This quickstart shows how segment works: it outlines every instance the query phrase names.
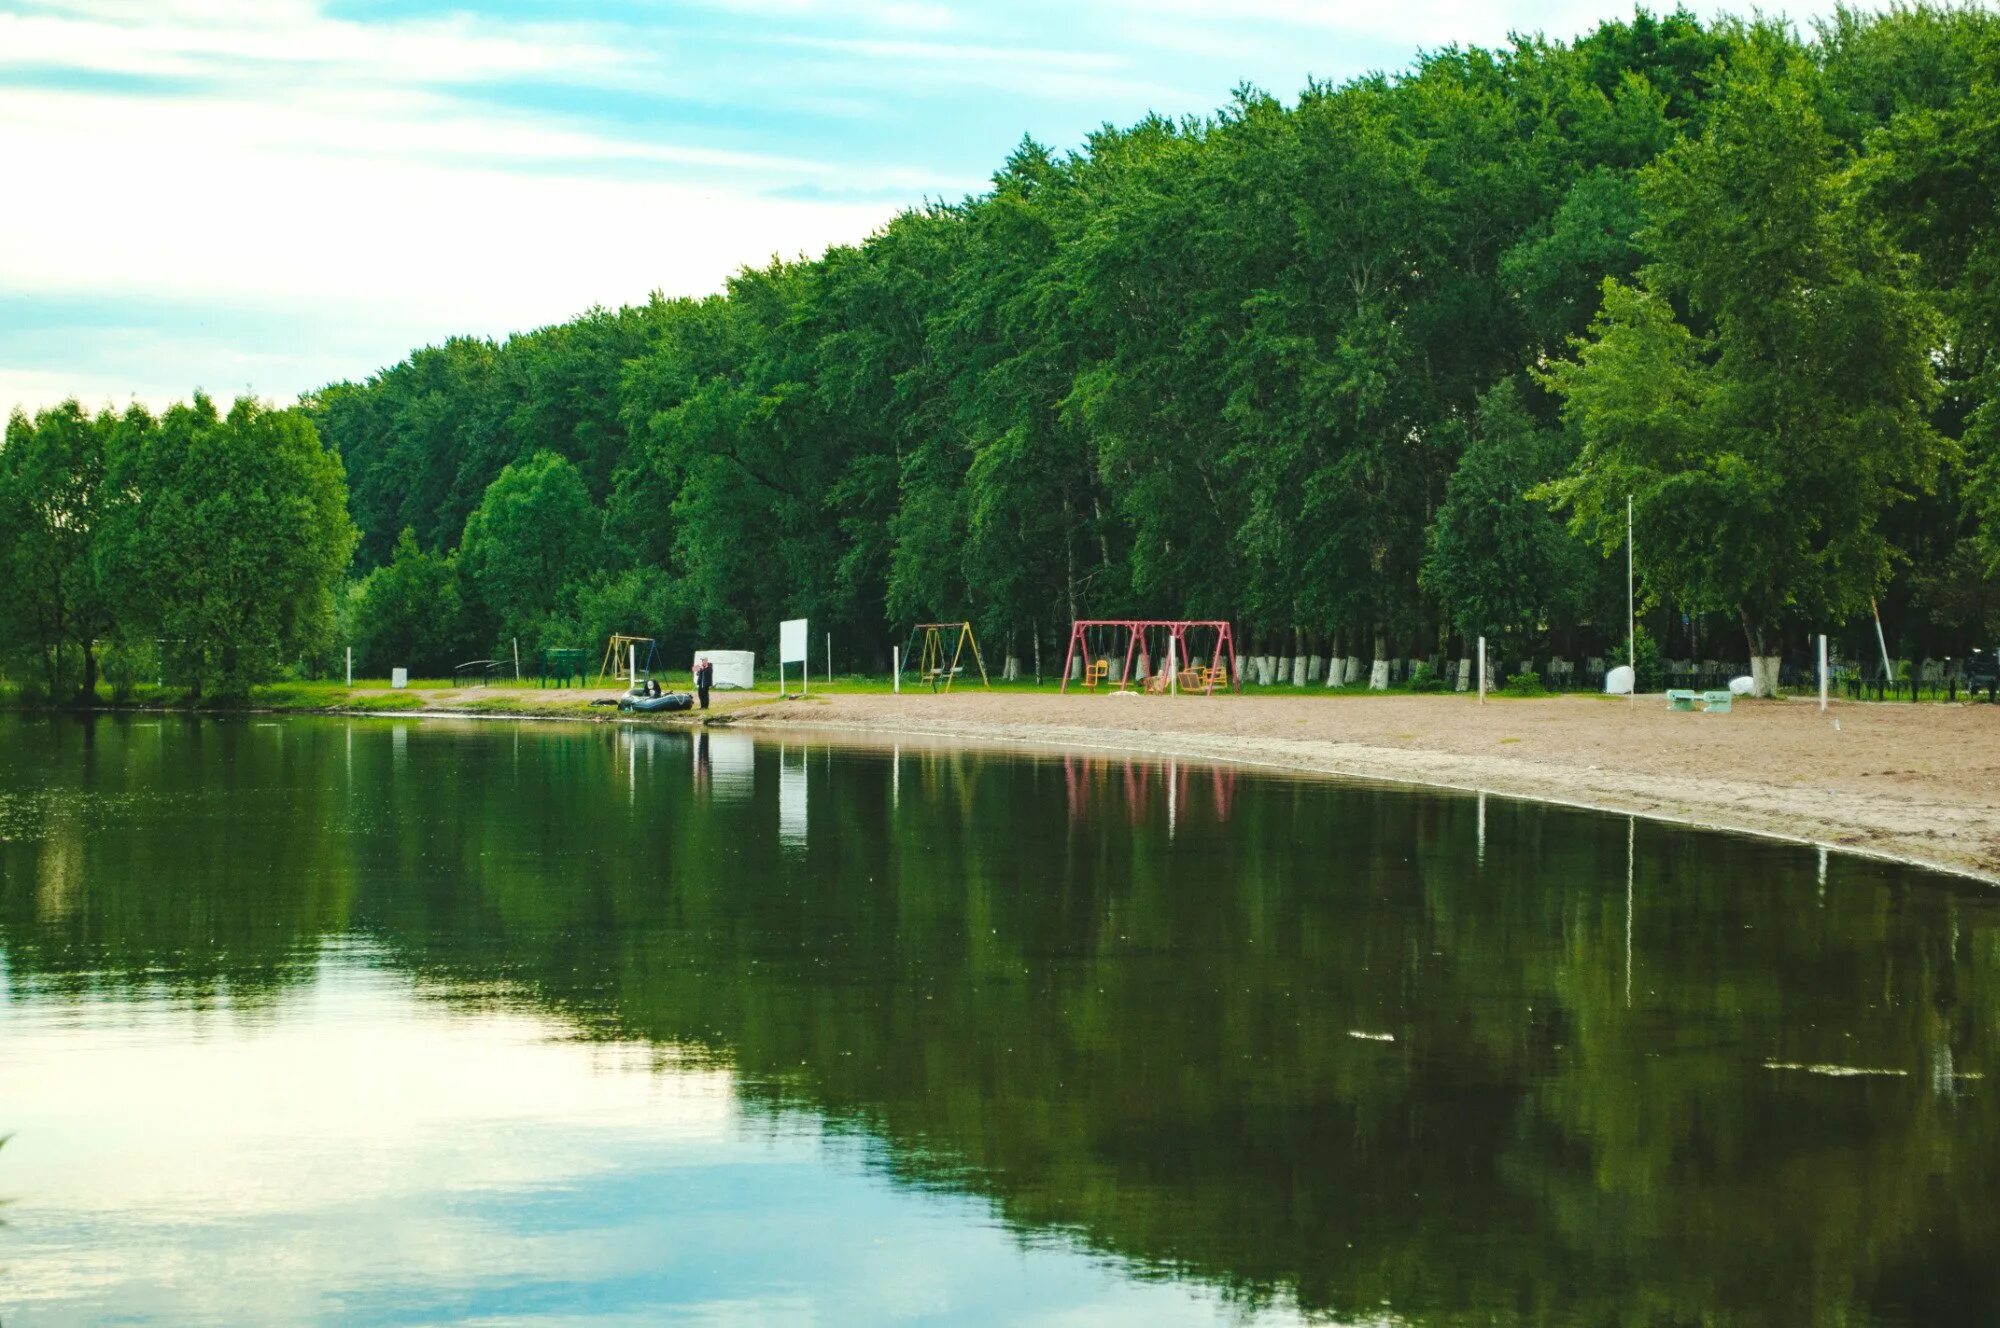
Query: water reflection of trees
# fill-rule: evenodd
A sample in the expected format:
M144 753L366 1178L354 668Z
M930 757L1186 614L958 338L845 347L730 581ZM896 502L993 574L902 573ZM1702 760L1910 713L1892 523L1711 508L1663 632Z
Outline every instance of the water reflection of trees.
M38 739L39 776L8 756L6 797L45 776L94 795L0 845L5 945L14 979L56 991L90 984L256 993L301 980L322 940L354 930L450 1000L530 1002L592 1035L688 1047L734 1067L753 1109L800 1110L879 1140L882 1163L905 1181L981 1192L1022 1232L1061 1230L1140 1264L1348 1315L1390 1309L1429 1321L1747 1322L1949 1318L1995 1302L2000 1146L1989 1081L2000 936L1991 899L1912 874L1842 862L1822 898L1806 853L1641 825L1628 915L1626 822L1495 801L1481 813L1474 800L1236 776L1205 766L1014 758L927 747L891 755L768 746L705 755L688 735L599 729L428 730L399 744L377 725L294 724L279 731L197 724L165 741L109 727L85 756L72 733ZM1907 1076L1836 1079L1764 1063L1900 1068ZM780 807L783 772L803 776L803 804Z

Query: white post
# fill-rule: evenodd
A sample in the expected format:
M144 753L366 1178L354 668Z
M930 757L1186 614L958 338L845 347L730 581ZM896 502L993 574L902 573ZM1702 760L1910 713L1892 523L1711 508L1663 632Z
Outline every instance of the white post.
M784 662L782 656L783 651L780 651L780 698L786 695L785 683Z
M892 646L892 693L900 694L900 669L901 665L900 652L900 647Z
M352 649L350 645L346 650L346 686L352 688Z
M518 637L513 637L512 641L513 659L515 680L518 684L521 680L518 644Z
M1170 635L1168 644L1167 665L1170 695L1178 695L1177 676L1177 640Z
M1895 681L1894 672L1886 647L1886 642L1881 623L1878 608L1875 600L1871 595L1871 610L1877 635L1883 665L1885 682L1892 687Z
M1633 504L1633 497L1628 493L1628 664L1631 670L1631 684L1628 690L1628 704L1635 707L1637 688L1636 659L1636 625L1634 579Z
M636 644L628 644L628 690L636 690L638 686L638 680L636 674Z
M833 674L831 648L831 635L829 631L826 635L826 680L829 686L833 683Z
M1826 634L1820 634L1818 638L1820 709L1823 714L1828 709L1828 647Z
M1477 671L1479 704L1483 705L1487 687L1487 648L1485 636L1479 636L1478 641L1478 652Z

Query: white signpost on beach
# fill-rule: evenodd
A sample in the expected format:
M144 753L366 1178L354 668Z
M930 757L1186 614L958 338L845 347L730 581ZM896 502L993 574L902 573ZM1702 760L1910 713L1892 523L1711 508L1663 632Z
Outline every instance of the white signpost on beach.
M796 663L801 666L802 694L809 692L808 639L808 619L784 620L780 625L780 691L782 696L785 691L785 664Z

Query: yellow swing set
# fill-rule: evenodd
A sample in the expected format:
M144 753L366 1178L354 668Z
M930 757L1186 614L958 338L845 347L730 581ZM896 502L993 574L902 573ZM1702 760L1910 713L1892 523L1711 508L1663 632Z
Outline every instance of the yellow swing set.
M917 676L930 684L933 690L949 690L954 678L962 671L964 655L968 649L979 671L983 687L991 686L970 622L956 622L915 624L902 664L906 670L914 666ZM948 663L946 643L948 637L951 642Z

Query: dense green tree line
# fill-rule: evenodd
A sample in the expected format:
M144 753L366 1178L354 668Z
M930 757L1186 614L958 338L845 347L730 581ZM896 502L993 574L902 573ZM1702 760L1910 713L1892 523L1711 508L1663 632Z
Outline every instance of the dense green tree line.
M53 701L94 697L102 672L118 687L170 672L198 698L241 698L252 684L329 643L335 596L356 541L340 459L321 443L312 421L298 410L273 410L243 398L225 414L199 394L156 418L140 407L90 416L73 401L35 415L14 414L0 449L0 644L19 682Z
M613 629L768 650L781 616L812 616L848 664L877 664L912 619L972 617L997 655L1042 667L1074 616L1226 616L1255 654L1366 659L1461 655L1475 634L1522 653L1604 654L1624 637L1623 543L1630 499L1646 628L1672 654L1764 662L1846 624L1857 656L1876 601L1899 655L1955 655L2000 626L2000 494L1993 344L2000 331L2000 26L1982 10L1916 7L1838 16L1804 36L1779 24L1639 13L1576 39L1433 51L1402 73L1308 86L1291 105L1246 88L1215 116L1105 128L1067 155L1024 141L981 196L906 211L864 242L738 274L714 297L654 300L496 342L458 338L309 397L302 407L344 462L361 543L338 634L375 673L399 662L427 671L519 644L593 644Z
M1020 659L1058 644L1069 617L1135 613L1232 617L1261 654L1429 657L1483 633L1525 650L1600 651L1623 636L1622 544L1631 496L1647 621L1681 653L1773 657L1811 631L1862 624L1875 597L1907 651L1946 654L1995 626L2000 469L1992 465L1993 179L2000 179L2000 32L1983 12L1923 7L1834 19L1806 38L1775 24L1636 15L1577 40L1431 52L1401 75L1310 87L1290 106L1247 88L1214 117L1104 129L1071 155L1024 142L981 197L909 211L863 244L740 274L721 295L591 315L501 344L453 340L311 403L352 472L365 563L384 561L404 528L434 557L466 541L467 653L501 630L533 640L633 629L767 645L778 617L806 613L834 628L849 659L871 659L913 618L970 616ZM550 453L575 467L545 525L518 530L544 564L527 582L469 561L486 485L548 471ZM550 567L596 543L565 587Z

